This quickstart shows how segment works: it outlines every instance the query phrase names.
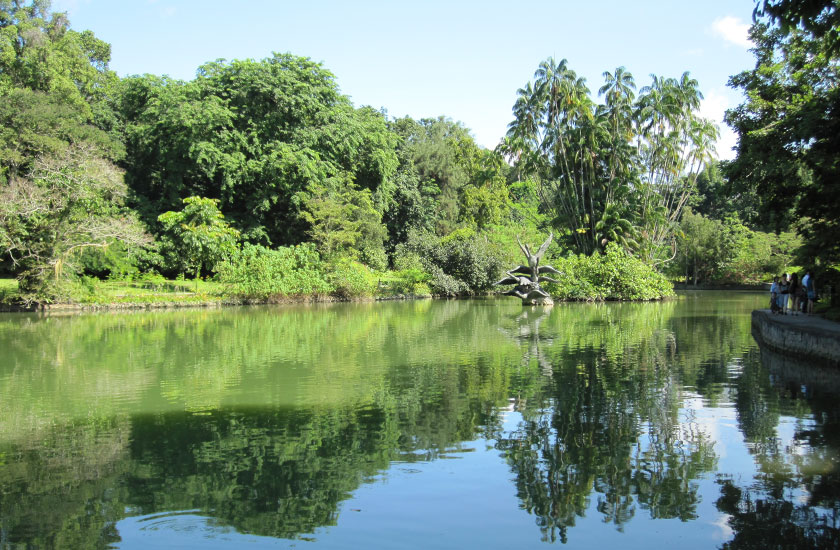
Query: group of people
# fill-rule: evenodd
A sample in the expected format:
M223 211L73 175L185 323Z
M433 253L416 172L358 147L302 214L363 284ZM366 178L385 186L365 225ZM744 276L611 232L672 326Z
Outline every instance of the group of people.
M804 313L809 315L813 314L813 308L816 298L815 281L809 269L800 281L796 273L788 274L788 273L775 277L771 286L771 312L775 314L790 314L797 315Z

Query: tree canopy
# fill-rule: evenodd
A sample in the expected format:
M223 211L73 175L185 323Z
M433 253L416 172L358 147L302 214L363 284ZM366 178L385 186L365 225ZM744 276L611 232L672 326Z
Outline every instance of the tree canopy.
M333 75L319 64L290 54L276 54L264 60L218 61L201 66L195 81L183 82L149 75L125 79L118 110L125 124L127 180L150 215L176 207L182 197L196 195L220 200L221 209L249 241L271 244L294 244L305 240L308 226L302 214L304 194L333 177L341 176L386 200L390 193L389 179L396 169L395 136L389 132L383 115L368 108L355 109L346 96L340 94Z
M765 220L772 221L777 230L794 225L805 237L806 255L827 266L840 264L840 195L837 188L840 171L837 154L840 149L840 97L837 31L838 5L833 1L768 0L757 5L756 14L758 18L751 31L756 61L755 67L732 77L729 85L744 91L746 98L743 104L727 112L726 119L739 135L737 157L730 166L729 176L737 185L761 197L761 213Z
M678 79L653 76L651 84L642 88L637 97L635 79L623 66L604 74L605 84L598 90L605 103L596 104L585 81L572 70L565 59L558 62L549 58L540 64L532 81L519 90L506 140L500 148L515 164L515 168L535 180L543 209L551 214L552 222L568 245L585 254L603 250L609 242L616 242L654 262L662 258L673 239L674 227L693 188L693 182L708 160L717 132L712 124L697 114L701 96L697 81L685 73Z

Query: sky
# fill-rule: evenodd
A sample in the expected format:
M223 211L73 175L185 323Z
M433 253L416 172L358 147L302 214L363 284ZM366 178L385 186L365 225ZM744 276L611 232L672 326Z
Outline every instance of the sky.
M755 66L747 35L754 5L753 0L589 0L520 0L512 3L494 0L342 0L247 0L239 2L208 0L53 0L53 11L67 11L73 29L90 31L113 47L110 67L121 76L151 73L190 81L201 64L218 59L263 59L277 52L312 58L334 74L341 92L349 96L355 105L386 109L390 117L447 117L465 124L479 144L492 149L505 134L518 89L530 82L540 62L550 57L568 60L569 67L585 78L594 98L603 82L603 73L622 66L633 74L638 88L650 83L650 74L677 78L687 71L698 81L705 98L700 112L720 125L719 158L732 159L736 138L723 121L723 112L742 102L741 92L727 87L728 77Z

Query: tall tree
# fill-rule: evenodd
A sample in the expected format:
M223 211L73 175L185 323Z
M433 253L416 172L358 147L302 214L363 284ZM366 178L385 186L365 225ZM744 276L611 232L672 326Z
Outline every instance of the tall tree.
M657 77L636 96L634 78L623 67L604 73L605 83L598 92L604 96L604 104L595 104L584 80L568 67L567 61L550 58L540 64L532 82L519 90L503 150L516 164L515 169L535 179L544 209L552 214L554 224L568 244L584 254L603 250L609 241L615 241L653 261L663 256L663 247L672 239L676 222L692 188L693 180L707 161L715 131L711 123L697 116L700 97L696 81L685 74L678 80Z
M807 255L827 266L840 264L840 194L837 183L840 178L840 165L837 154L840 143L840 63L836 22L840 14L840 9L835 1L769 0L758 4L756 14L758 19L751 29L751 37L755 45L756 67L731 77L730 85L745 91L745 103L727 112L726 120L738 133L738 154L728 173L733 183L762 197L762 213L766 220L774 220L778 230L789 222L789 218L773 216L773 212L792 210L800 221L799 228L806 240Z
M416 173L419 185L419 191L435 203L434 218L426 225L432 225L439 235L449 234L456 226L460 217L460 207L459 198L467 185L473 180L482 155L481 151L464 126L445 117L427 118L416 121L407 116L392 122L392 128L402 139L401 153L408 171Z
M126 124L126 166L128 183L140 197L147 218L154 219L160 212L176 208L182 198L193 195L219 199L220 208L248 241L286 245L304 240L309 227L301 211L306 192L336 176L370 190L380 208L393 192L390 179L397 167L396 138L389 130L383 114L368 108L355 109L346 96L340 94L333 75L318 63L288 54L277 54L260 61L249 60L217 61L201 66L195 81L185 82L149 76L127 79L123 85L119 110Z
M110 130L108 100L118 77L108 69L110 45L96 38L91 31L78 32L69 28L69 22L65 13L51 13L49 0L0 0L0 184L31 171L36 157L58 154L70 144L88 143L97 146L100 154L113 160L120 157L122 149L118 139L102 130Z

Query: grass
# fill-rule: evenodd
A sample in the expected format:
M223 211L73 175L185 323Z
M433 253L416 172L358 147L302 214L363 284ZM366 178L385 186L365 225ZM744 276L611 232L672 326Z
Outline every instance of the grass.
M80 296L79 302L89 304L130 303L152 303L171 302L184 303L218 301L222 298L224 286L218 283L209 281L168 280L161 278L136 281L101 281L88 279L82 286L88 291L87 296Z
M18 295L18 284L16 279L12 278L0 278L0 303L9 302L13 301Z
M224 286L218 282L199 280L167 280L161 277L146 277L141 281L102 281L91 278L84 278L74 287L72 299L62 302L88 305L127 304L193 303L219 302L223 297ZM0 303L13 303L19 298L17 280L3 277L0 281Z

